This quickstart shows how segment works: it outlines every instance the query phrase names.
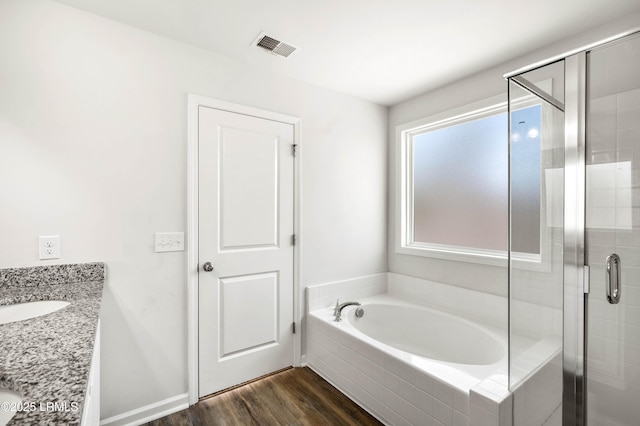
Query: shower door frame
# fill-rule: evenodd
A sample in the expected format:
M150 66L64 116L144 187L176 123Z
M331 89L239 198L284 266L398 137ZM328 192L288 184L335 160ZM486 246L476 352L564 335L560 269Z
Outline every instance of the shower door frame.
M640 32L639 27L517 70L504 75L504 78L515 83L558 108L563 109L549 100L534 87L529 87L526 80L518 79L518 75L564 60L565 97L564 112L565 137L564 144L564 213L563 302L563 355L562 425L567 426L581 426L586 424L586 391L587 307L589 288L589 268L585 264L586 156L586 127L587 53L594 49Z
M585 264L585 237L586 145L586 50L565 58L565 126L564 209L563 304L563 407L562 411L563 425L585 425L586 401L586 359L586 322L585 307L588 291L588 268Z

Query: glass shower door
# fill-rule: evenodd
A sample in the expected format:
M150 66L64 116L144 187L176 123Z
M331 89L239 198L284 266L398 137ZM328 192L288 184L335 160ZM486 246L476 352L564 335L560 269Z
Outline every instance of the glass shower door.
M590 269L590 288L587 305L586 343L587 423L591 425L634 425L640 423L640 37L632 36L587 52L587 103L585 245L586 262Z
M564 260L563 241L564 237L565 125L565 60L509 78L510 175L509 220L510 224L509 261L509 387L513 394L513 421L515 425L549 425L560 424L562 416L563 382L563 322Z

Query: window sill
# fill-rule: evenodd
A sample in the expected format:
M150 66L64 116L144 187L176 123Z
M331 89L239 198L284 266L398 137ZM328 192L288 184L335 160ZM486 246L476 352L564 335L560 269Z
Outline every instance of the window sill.
M508 268L508 258L507 251L481 249L433 244L417 243L413 243L410 245L403 245L395 248L396 253L401 254L433 258L450 261L480 264L504 268ZM548 271L550 267L547 262L543 262L541 256L523 253L515 254L515 256L512 261L515 268L527 270L544 271Z
M452 261L482 264L502 267L506 268L508 264L507 253L503 251L476 249L465 247L460 247L419 243L413 243L410 245L404 245L396 248L396 253L433 258Z

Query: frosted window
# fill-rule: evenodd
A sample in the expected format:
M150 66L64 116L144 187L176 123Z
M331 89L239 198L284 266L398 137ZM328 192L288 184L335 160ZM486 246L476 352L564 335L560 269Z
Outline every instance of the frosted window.
M413 242L485 250L506 251L508 242L508 178L507 113L501 113L449 126L414 134L411 139L413 183ZM540 254L539 232L540 216L540 106L522 109L520 113L528 131L514 154L527 159L512 177L521 209L514 214L517 219L529 226L530 238L523 239L516 251Z
M505 141L507 122L506 113L431 131L414 136L413 142L414 198L414 241L427 243L500 250L506 250L508 234L506 225L507 211L507 147Z
M541 106L537 106L512 111L511 148L511 194L512 200L511 207L512 251L516 252L536 254L540 253L540 247L541 177L541 152L540 148L541 120Z

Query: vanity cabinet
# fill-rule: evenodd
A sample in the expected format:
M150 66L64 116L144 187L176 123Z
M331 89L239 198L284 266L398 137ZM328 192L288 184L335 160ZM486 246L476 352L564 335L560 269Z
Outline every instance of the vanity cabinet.
M81 426L98 426L100 421L100 320L98 320L90 371L86 391Z

